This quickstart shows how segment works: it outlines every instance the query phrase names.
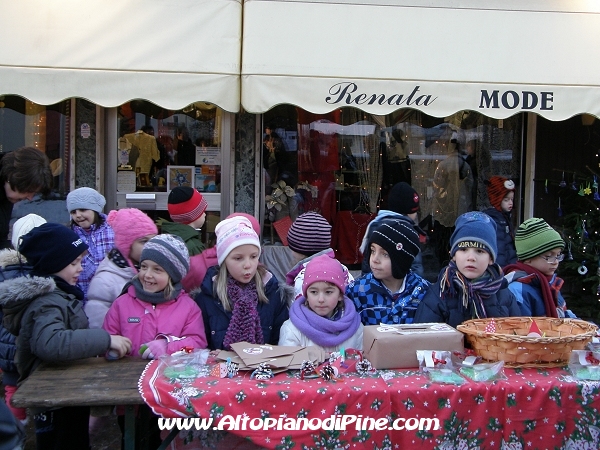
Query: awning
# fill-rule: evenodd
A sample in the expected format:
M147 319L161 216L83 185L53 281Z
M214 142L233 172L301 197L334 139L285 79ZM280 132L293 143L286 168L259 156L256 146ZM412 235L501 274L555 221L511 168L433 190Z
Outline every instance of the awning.
M246 0L244 6L242 61L242 105L249 112L262 113L279 104L292 104L314 113L325 113L339 107L352 106L373 114L386 114L401 108L414 108L436 117L446 117L460 110L473 110L495 118L505 118L520 112L533 112L552 120L562 120L580 113L588 113L600 117L600 2L577 0L343 0Z
M52 104L67 98L80 97L106 107L116 106L133 99L146 99L168 109L180 109L193 102L202 101L213 103L230 112L238 112L240 104L240 61L242 10L241 0L129 0L109 1L87 0L22 1L0 0L0 94L20 95L38 104Z

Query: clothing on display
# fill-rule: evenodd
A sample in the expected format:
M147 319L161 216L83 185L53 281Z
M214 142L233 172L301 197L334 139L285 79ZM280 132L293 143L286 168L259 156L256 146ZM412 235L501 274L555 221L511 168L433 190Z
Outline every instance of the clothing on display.
M129 161L132 166L136 167L140 167L140 172L145 173L150 173L152 161L157 161L160 159L160 155L155 137L148 134L140 130L133 133L127 134L123 137L131 143L131 147ZM137 149L138 155L133 162L132 157L135 153L136 148Z

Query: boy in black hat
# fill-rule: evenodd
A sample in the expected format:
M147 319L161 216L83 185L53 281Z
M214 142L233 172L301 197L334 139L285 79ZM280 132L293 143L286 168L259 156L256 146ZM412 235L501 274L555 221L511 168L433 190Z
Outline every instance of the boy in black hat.
M4 314L3 322L8 331L17 336L15 362L22 382L43 362L67 361L92 357L106 352L110 349L123 356L130 351L131 342L128 338L112 335L101 329L88 329L88 320L82 308L83 291L77 285L77 279L82 270L81 261L88 247L75 232L60 224L47 223L33 229L22 238L19 249L32 267L32 276L19 277L0 283L0 301ZM66 407L61 409L35 411L36 440L38 449L89 449L89 407Z
M370 273L370 262L369 264L370 250L368 243L371 235L374 229L380 226L383 222L404 217L410 219L419 235L420 243L425 237L425 232L417 226L417 218L420 207L420 203L419 194L412 186L405 182L399 182L392 187L388 195L388 210L382 209L378 212L377 216L370 222L365 233L360 249L364 256L361 269L363 274ZM412 271L423 277L424 272L421 253L419 246L419 251L415 257L411 267Z
M412 323L417 307L428 289L429 283L411 270L411 266L420 249L419 242L419 235L410 219L401 215L399 218L386 220L373 230L368 241L370 272L357 279L349 285L346 291L347 296L353 301L364 325L393 324Z

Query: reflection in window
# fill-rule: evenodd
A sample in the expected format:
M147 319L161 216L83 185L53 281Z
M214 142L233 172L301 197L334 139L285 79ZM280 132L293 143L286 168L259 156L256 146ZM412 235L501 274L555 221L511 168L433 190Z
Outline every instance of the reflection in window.
M222 110L211 104L200 102L191 104L182 110L174 111L164 109L147 101L138 100L123 105L118 109L119 127L118 156L118 191L167 191L178 185L192 186L202 192L220 192L221 162L221 130Z
M62 196L68 192L69 177L68 173L69 147L70 101L66 100L53 105L45 106L36 104L18 96L5 95L0 97L0 156L21 147L26 146L37 148L48 156L54 176L53 192Z
M385 116L377 116L351 108L338 109L327 114L314 114L290 105L281 105L264 114L263 157L263 176L266 199L266 222L277 223L282 220L294 219L306 211L320 212L334 227L333 246L341 262L357 269L363 258L358 250L366 224L379 210L387 208L388 192L394 184L403 181L412 185L420 195L419 221L430 233L430 245L440 260L447 258L446 236L451 230L458 215L470 210L483 210L489 207L484 181L495 175L512 178L518 186L520 176L521 115L499 121L473 112L461 111L447 118L435 118L413 110L400 110ZM433 228L442 231L434 235Z

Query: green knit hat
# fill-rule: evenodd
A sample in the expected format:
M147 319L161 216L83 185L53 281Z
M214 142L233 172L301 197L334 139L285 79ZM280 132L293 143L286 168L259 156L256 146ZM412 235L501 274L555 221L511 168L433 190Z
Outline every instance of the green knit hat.
M530 259L553 249L558 248L564 249L565 243L558 232L551 227L546 221L540 218L530 218L522 223L518 228L515 235L515 243L518 261L524 261Z

